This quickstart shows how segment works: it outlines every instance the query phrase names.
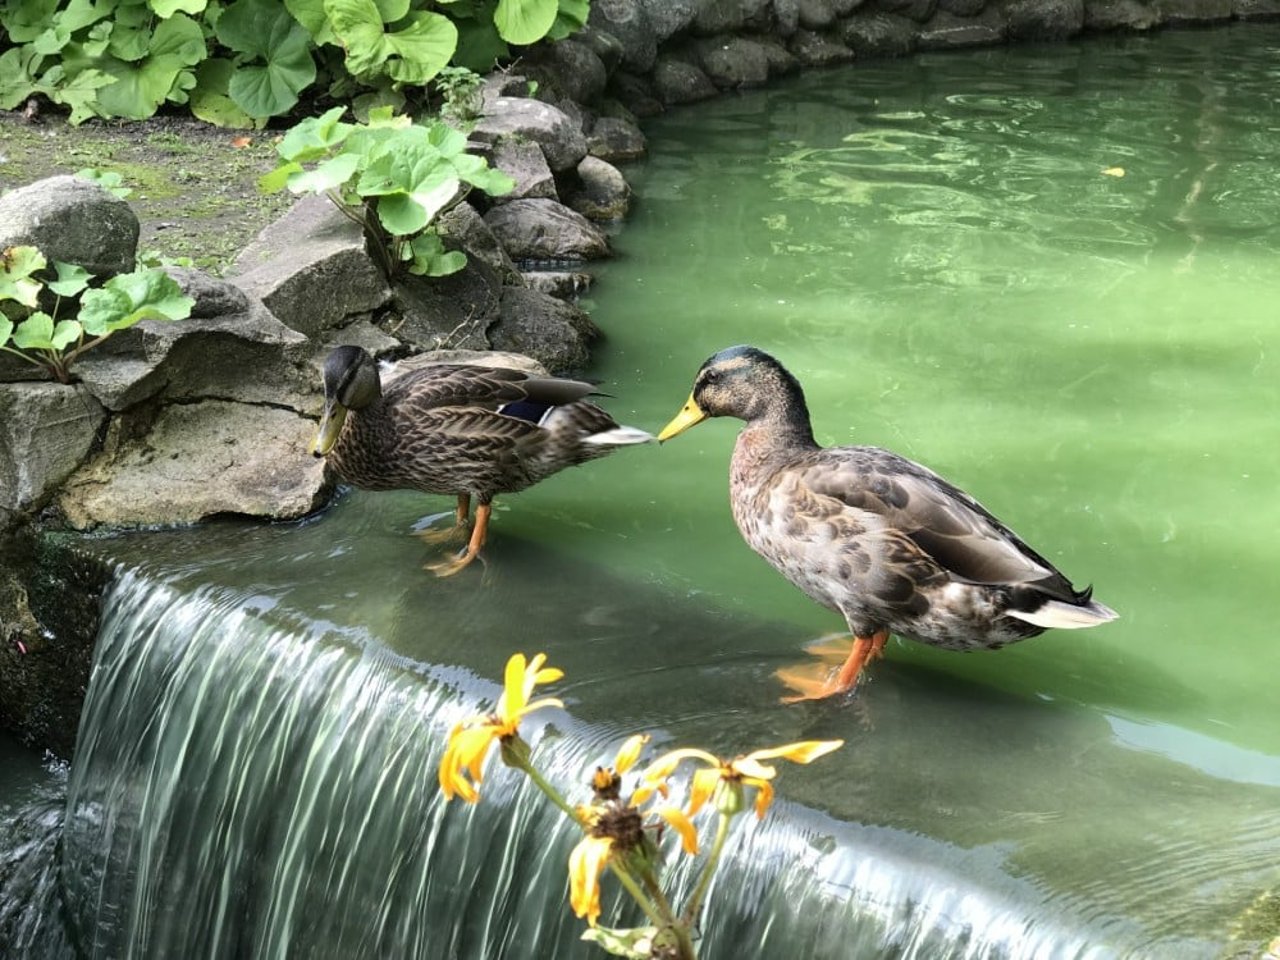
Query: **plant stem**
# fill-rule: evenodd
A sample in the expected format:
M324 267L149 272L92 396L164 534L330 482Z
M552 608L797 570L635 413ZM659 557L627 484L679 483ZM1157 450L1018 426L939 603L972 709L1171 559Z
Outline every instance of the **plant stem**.
M21 350L4 347L0 347L0 351L6 352L34 365L42 368L46 368L46 364L32 357Z
M675 926L674 919L669 912L664 913L658 910L642 890L626 867L616 862L611 859L609 866L627 891L639 905L651 921L660 927Z
M580 822L576 810L566 802L562 796L532 765L528 764L520 767L540 790L568 816L576 822Z
M712 877L718 865L727 836L731 817L721 813L711 851L694 891L686 905L683 917L684 925L691 926L695 923L702 900L705 896Z

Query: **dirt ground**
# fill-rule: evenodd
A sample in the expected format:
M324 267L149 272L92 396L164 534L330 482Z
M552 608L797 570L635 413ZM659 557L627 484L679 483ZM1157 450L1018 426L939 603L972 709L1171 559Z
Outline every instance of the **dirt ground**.
M218 128L189 118L159 117L139 122L91 121L74 128L57 116L27 120L20 113L0 112L0 193L48 176L71 173L87 168L117 172L132 192L127 198L142 223L139 252L152 252L171 258L190 257L198 267L215 274L224 273L237 253L264 227L283 213L294 199L287 191L265 196L258 191L257 179L276 165L275 143L280 134L273 131L235 131Z

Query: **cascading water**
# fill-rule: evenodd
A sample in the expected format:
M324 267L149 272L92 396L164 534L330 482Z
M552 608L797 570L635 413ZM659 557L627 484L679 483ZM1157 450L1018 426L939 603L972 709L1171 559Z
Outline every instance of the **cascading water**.
M434 777L446 731L459 719L491 704L498 690L462 669L429 667L393 653L358 630L303 619L268 597L206 587L190 591L131 571L123 575L107 602L76 755L66 786L65 820L45 803L43 835L21 852L30 889L40 891L39 910L27 910L12 948L35 960L71 958L593 957L565 901L566 861L577 831L520 778L493 764L479 806L443 802ZM763 824L741 817L705 915L703 955L711 959L749 956L955 958L1115 956L1143 942L1142 930L1127 922L1044 909L1035 886L1005 873L998 847L964 850L907 832L846 822L782 801ZM529 722L544 769L568 791L611 754L616 735L554 710ZM1169 955L1203 955L1186 943Z

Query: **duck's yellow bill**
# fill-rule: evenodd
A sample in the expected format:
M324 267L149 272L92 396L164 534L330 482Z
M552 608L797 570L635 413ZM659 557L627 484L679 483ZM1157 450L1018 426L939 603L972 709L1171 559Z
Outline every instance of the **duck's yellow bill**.
M338 439L346 414L346 408L338 404L326 405L315 437L310 447L310 451L314 457L322 457L328 454Z
M663 442L679 434L703 421L708 416L695 401L692 393L678 415L659 433L657 438L659 442Z

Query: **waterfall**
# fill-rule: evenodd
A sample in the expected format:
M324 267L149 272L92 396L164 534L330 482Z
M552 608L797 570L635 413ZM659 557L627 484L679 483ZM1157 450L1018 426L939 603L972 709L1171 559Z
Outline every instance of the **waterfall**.
M26 913L21 956L112 958L572 958L604 955L578 939L584 925L566 907L566 861L578 831L521 778L492 761L479 806L442 802L435 775L446 733L457 720L492 705L499 688L459 668L427 666L392 653L357 629L301 619L270 598L205 587L191 590L126 571L107 597L74 763L66 785L65 819L47 811L42 849L28 852L45 904ZM703 957L1113 957L1097 943L1137 942L1121 921L1091 927L1028 908L1037 898L1024 881L975 884L975 876L999 876L999 849L964 850L901 831L845 823L781 800L763 823L740 817L703 920ZM569 713L551 710L528 721L538 758L553 780L569 790L609 757L616 743ZM43 935L31 933L36 915L43 919ZM606 921L620 902L606 898ZM56 874L60 905L50 897ZM688 891L689 870L676 878Z

